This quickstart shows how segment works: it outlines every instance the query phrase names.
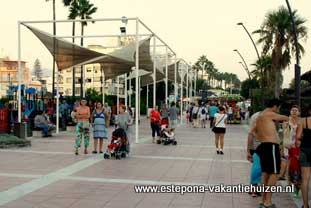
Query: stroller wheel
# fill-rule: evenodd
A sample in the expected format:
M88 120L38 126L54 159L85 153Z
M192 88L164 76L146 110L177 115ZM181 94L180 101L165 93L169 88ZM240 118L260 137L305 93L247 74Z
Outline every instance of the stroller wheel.
M115 153L111 153L111 157L116 157L116 154Z
M120 154L116 154L115 158L118 160L122 159L121 158L121 155Z
M177 141L173 141L172 144L173 145L177 145Z
M124 152L121 153L121 158L126 158L126 153Z
M109 159L110 157L111 156L107 153L104 153L104 157L105 159Z
M161 140L157 140L157 144L161 144L162 143Z

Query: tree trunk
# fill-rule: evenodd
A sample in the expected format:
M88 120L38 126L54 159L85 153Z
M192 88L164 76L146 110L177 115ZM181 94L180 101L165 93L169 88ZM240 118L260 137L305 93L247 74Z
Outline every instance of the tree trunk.
M81 72L80 87L80 96L82 99L83 95L83 91L84 75L83 67L81 64ZM84 29L84 25L82 21L81 24L81 43L80 43L82 47L83 45L83 41Z
M275 85L274 92L275 98L279 98L280 96L280 90L281 88L280 83L280 79L281 73L280 75L280 71L279 69L275 71Z
M76 80L75 75L75 67L73 67L72 70L72 81L73 79L72 84L72 95L75 100L75 78ZM75 22L73 22L72 29L72 36L74 36L75 36ZM73 37L72 40L73 43L75 43L75 38ZM75 59L75 57L72 58Z

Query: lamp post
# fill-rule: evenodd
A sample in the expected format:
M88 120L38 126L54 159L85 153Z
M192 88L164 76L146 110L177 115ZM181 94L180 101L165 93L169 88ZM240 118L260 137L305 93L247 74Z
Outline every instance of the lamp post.
M260 60L260 56L256 45L251 35L245 26L242 22L238 22L240 23L237 23L237 25L242 26L245 31L250 39L255 49L257 56L258 60ZM263 70L264 69L260 68L260 72L262 77L261 81L262 80L262 89L264 84L263 83L264 82L263 78L264 74L263 75Z
M240 23L237 23L237 25L242 26L246 32L250 39L255 49L258 59L260 59L260 56L258 50L254 41L251 35L247 29L242 22L238 22Z
M239 55L243 62L245 67L245 69L247 73L250 80L251 80L251 76L248 68L244 58L243 57L240 52L236 49L232 50L237 53Z
M286 2L289 12L292 24L292 28L294 33L294 39L296 51L296 56L295 73L295 92L297 105L300 106L301 104L301 91L300 87L301 77L301 69L299 64L300 60L299 55L300 52L298 42L298 37L297 30L293 15L291 8L291 7L288 0L286 0Z

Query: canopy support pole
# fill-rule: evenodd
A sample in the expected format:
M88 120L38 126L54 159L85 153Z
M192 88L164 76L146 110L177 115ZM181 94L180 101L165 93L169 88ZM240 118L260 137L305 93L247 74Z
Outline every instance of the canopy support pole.
M196 87L197 83L197 72L196 69L194 73L195 73L194 87L194 96L196 96L197 86Z
M105 102L105 80L104 69L102 65L102 103L104 106Z
M120 96L119 94L120 90L119 92L120 86L119 88L120 82L120 78L121 77L117 76L117 115L119 115L119 110L120 102L119 100Z
M139 106L139 85L139 20L137 17L136 22L136 58L135 56L136 60L135 68L136 74L135 84L136 88L135 99L135 142L138 143L139 141L139 127L138 129L139 121L139 114L138 110Z
M141 115L140 111L141 113L140 108L141 110L141 77L139 77L139 106L138 111L139 109L138 113L139 111L139 121L141 116Z
M174 101L176 105L177 99L178 90L177 81L177 67L176 58L177 58L175 54L174 72Z
M129 79L129 93L130 91L129 96L129 107L131 107L131 103L132 91L131 79Z
M148 114L149 102L149 84L147 84L147 88L146 93L147 94L146 97L146 114L148 118Z
M18 97L18 123L21 123L21 92L21 78L22 74L21 63L21 25L19 21L18 23Z
M182 68L181 75L181 90L180 105L180 123L182 126L183 121L182 123L183 119L183 88L184 72Z
M186 79L186 97L189 98L189 68L187 63L186 70L186 74L187 78Z
M168 49L166 46L166 50L165 65L165 103L167 106L168 102Z
M59 93L59 72L57 68L56 78L57 82L56 97L56 134L59 134L59 96L60 98Z
M125 74L124 77L124 83L125 81L124 86L124 90L125 104L126 108L128 106L128 102L127 87L127 74Z

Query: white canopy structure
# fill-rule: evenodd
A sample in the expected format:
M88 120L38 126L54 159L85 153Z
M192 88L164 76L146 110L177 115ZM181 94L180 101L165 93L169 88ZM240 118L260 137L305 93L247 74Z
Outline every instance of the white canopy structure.
M155 86L158 81L166 80L166 95L167 93L167 80L175 80L175 87L177 86L176 81L181 82L183 75L179 75L179 62L169 65L168 58L168 54L176 57L176 53L158 36L138 18L127 18L128 23L132 22L136 31L135 34L122 34L125 36L132 36L131 42L109 53L102 53L85 48L64 39L62 38L114 37L120 37L120 34L116 35L105 35L63 36L55 36L29 25L46 23L49 24L53 23L92 22L119 22L124 21L124 18L106 18L104 19L67 20L29 21L18 21L18 53L19 85L21 87L21 26L24 25L37 37L54 57L59 71L70 68L71 67L97 63L101 65L104 76L103 80L111 79L123 74L131 74L127 79L131 79L135 78L135 110L135 125L135 138L137 143L139 138L139 110L139 86L145 86L153 83L154 87L153 95L155 104ZM156 67L156 47L162 47L166 49L165 71L163 65ZM19 86L18 95L18 121L21 122L21 89ZM57 120L56 124L58 133L59 115L59 94L57 94L56 116ZM141 34L139 30L147 31L147 34ZM156 45L156 40L159 41L160 45ZM151 39L153 39L153 45L150 44ZM150 49L154 49L151 56ZM141 79L141 84L138 83Z

